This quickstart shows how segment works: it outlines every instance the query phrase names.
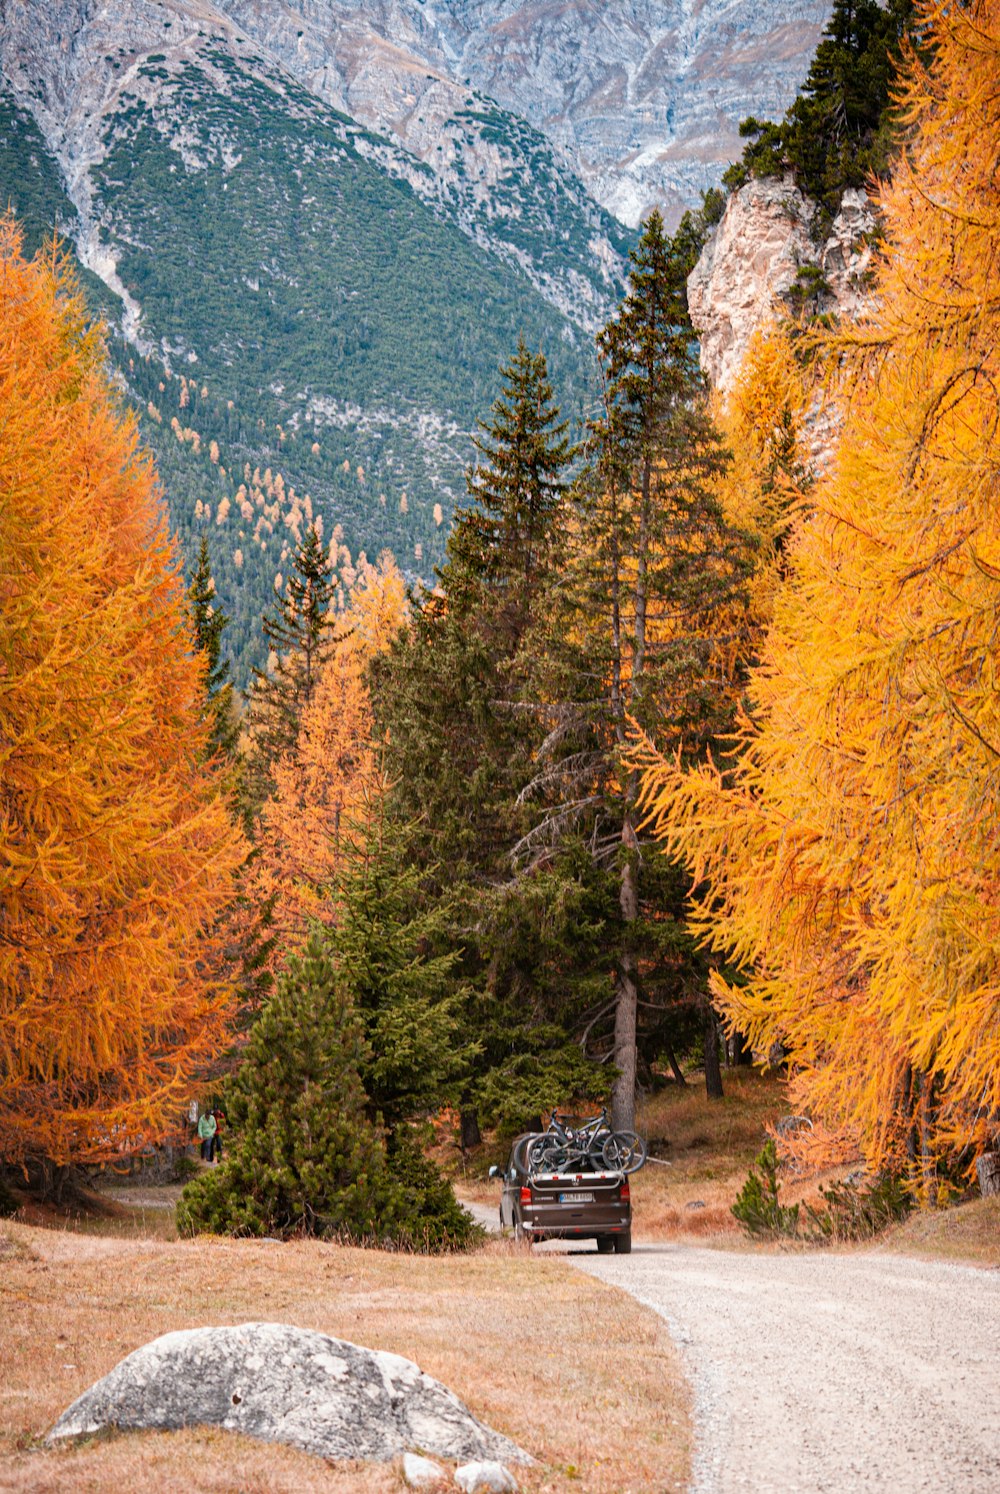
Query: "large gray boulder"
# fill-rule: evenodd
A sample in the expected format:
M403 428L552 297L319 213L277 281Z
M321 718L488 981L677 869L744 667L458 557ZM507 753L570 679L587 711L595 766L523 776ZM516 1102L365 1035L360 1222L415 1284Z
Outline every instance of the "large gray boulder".
M390 1460L411 1448L452 1460L497 1459L503 1462L531 1462L530 1457L508 1439L481 1424L455 1395L403 1357L367 1349L317 1332L274 1323L249 1323L236 1327L203 1328L169 1333L133 1352L64 1411L50 1433L48 1441L94 1433L105 1428L169 1430L200 1424L215 1425L267 1441L283 1442L326 1458Z

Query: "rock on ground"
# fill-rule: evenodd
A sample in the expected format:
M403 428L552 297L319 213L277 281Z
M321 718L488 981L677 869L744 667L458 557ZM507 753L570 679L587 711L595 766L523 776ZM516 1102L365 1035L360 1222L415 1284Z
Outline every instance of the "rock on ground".
M417 1489L433 1490L441 1488L450 1478L445 1468L432 1460L407 1451L404 1455L402 1472L405 1484L409 1487Z
M93 1433L104 1428L170 1430L199 1424L215 1425L268 1441L284 1442L322 1457L387 1461L411 1449L455 1460L496 1458L508 1462L531 1462L530 1457L508 1439L480 1423L454 1394L403 1357L364 1348L317 1332L274 1323L249 1323L236 1327L203 1328L169 1333L138 1349L82 1395L61 1415L49 1435L49 1441Z
M471 1463L457 1469L455 1473L455 1484L466 1494L516 1494L518 1487L517 1482L507 1468L495 1461L490 1460Z

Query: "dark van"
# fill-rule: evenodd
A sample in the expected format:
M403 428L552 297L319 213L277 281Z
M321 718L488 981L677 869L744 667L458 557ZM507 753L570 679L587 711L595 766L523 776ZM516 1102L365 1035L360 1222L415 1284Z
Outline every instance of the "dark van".
M533 1243L546 1239L596 1240L599 1253L629 1253L631 1249L631 1198L628 1178L622 1172L590 1171L570 1173L529 1173L525 1163L518 1161L519 1143L523 1138L515 1140L505 1171L492 1167L489 1176L502 1179L503 1184L499 1210L501 1228Z

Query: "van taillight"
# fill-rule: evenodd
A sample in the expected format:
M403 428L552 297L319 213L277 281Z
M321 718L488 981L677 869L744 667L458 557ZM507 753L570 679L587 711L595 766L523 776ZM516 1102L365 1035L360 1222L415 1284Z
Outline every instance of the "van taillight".
M520 1201L521 1205L530 1205L532 1201L532 1194L529 1186L522 1186L520 1190Z
M630 1202L630 1185L627 1179L620 1184L620 1200L623 1202Z

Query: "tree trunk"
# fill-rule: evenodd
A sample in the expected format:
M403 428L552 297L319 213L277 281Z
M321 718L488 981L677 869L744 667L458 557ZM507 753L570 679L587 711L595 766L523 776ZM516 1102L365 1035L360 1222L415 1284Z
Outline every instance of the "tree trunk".
M751 1066L753 1061L752 1052L741 1032L735 1031L731 1039L731 1051L732 1055L731 1062L733 1067Z
M919 1121L921 1174L924 1191L924 1202L933 1208L937 1204L938 1188L935 1158L932 1145L935 1114L934 1095L934 1075L926 1073L920 1076L920 1098Z
M622 870L620 905L625 927L615 983L615 1020L613 1061L618 1071L612 1085L611 1102L611 1120L615 1130L635 1130L636 1046L638 990L635 952L632 946L630 925L637 920L639 906L637 872L634 854L635 837L630 822L626 817L622 838L628 851Z
M916 1116L914 1100L914 1077L912 1068L908 1063L903 1070L900 1082L900 1092L899 1109L908 1121L905 1144L907 1158L912 1170L915 1170L917 1155L917 1139Z
M724 1099L724 1094L719 1053L719 1035L716 1017L710 1001L706 1001L704 1008L704 1051L706 1094L709 1099Z
M482 1140L478 1118L478 1111L474 1108L460 1110L460 1143L462 1151L466 1151L481 1145Z
M1000 1197L1000 1151L984 1152L977 1161L977 1175L981 1193L983 1197Z
M672 1047L668 1046L666 1050L666 1054L675 1082L686 1087L686 1079L679 1065L679 1063Z

